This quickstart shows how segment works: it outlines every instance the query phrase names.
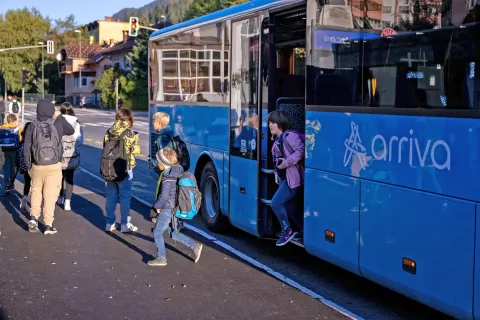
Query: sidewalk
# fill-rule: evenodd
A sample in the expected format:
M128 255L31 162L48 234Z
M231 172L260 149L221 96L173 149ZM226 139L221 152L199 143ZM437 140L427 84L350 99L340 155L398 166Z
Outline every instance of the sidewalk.
M213 243L188 231L186 233L204 244L202 257L196 265L182 246L167 239L168 267L149 268L146 263L155 251L151 233L152 223L145 217L149 212L147 207L135 201L132 202L132 220L140 228L137 233L128 235L115 232L110 234L103 232L104 224L103 209L105 201L103 184L81 171L77 171L72 207L76 212L65 212L57 207L55 223L59 233L51 236L27 233L27 217L18 210L19 199L16 195L0 196L0 201L4 206L0 211L0 256L0 319L36 319L40 318L61 319L307 319L342 319L346 317L314 299L286 285L245 263ZM16 189L21 191L22 185L17 183Z

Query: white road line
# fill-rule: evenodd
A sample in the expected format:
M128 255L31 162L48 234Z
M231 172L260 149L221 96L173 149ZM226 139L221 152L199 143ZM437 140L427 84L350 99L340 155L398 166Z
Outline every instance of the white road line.
M281 281L293 287L311 297L318 300L333 309L352 319L360 320L364 320L364 319L350 311L331 301L309 289L303 286L297 282L278 272L243 253L235 249L229 245L217 239L211 235L191 225L184 223L186 228L200 235L227 250L241 259L262 270ZM98 180L104 181L102 178L92 173L85 169L80 167L81 171ZM152 204L132 194L131 197L150 208Z

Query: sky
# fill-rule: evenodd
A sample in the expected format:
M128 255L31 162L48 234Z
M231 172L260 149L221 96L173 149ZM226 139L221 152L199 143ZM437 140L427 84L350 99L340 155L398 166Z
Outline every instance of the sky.
M103 20L105 16L110 16L122 9L128 7L133 7L138 8L146 4L153 2L153 0L138 0L134 1L120 0L108 1L110 0L23 0L0 0L0 13L4 13L11 9L20 9L26 7L30 8L34 7L39 10L43 16L48 16L52 19L64 18L73 13L78 24L86 24L98 20Z

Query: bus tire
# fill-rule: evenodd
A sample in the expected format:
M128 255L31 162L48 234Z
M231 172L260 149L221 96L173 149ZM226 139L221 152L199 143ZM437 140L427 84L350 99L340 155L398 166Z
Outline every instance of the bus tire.
M215 168L212 162L208 162L203 169L200 181L200 190L202 193L202 200L201 213L203 219L210 230L216 233L225 233L229 228L229 222L227 217L221 212L220 205L220 186Z

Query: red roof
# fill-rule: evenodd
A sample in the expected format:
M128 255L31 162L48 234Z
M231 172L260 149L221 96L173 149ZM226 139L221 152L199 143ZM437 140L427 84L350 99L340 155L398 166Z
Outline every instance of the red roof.
M99 45L93 44L82 44L80 49L80 44L78 43L71 43L67 45L66 44L65 49L68 58L72 59L75 58L80 59L78 58L88 59L92 57L102 49L103 48Z

